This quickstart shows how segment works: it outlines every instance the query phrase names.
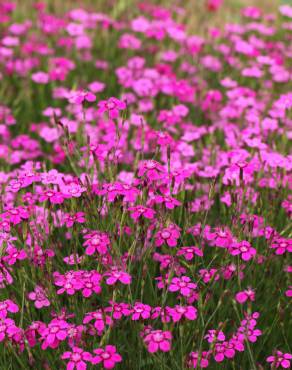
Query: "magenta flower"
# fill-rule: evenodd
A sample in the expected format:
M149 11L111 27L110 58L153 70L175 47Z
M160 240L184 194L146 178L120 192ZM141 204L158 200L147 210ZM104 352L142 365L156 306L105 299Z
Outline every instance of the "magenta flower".
M205 284L206 283L210 282L213 278L215 282L216 281L219 279L219 275L217 271L217 269L209 269L211 270L204 269L200 269L199 272L200 277L201 277Z
M32 74L32 79L35 83L42 84L47 84L49 81L49 75L47 73L40 71L38 72L34 72L36 73Z
M145 218L149 219L153 219L156 213L153 209L140 205L139 205L137 206L136 206L128 208L128 209L131 213L131 218L135 221L136 221L142 216Z
M104 368L107 369L112 369L115 367L116 363L118 363L122 361L122 359L121 355L117 353L116 348L115 346L111 345L107 345L106 344L105 349L101 348L98 348L92 351L97 355L92 358L92 363L95 364L99 364L101 363Z
M88 255L93 255L95 252L101 255L105 255L108 251L110 245L110 241L108 235L104 233L97 231L93 231L89 233L84 235L84 239L86 239L86 240L83 244L84 247L86 247L85 252Z
M168 288L169 291L172 292L180 292L183 296L188 297L190 296L197 287L197 284L193 283L189 277L187 276L181 276L180 278L176 277L172 278L172 279Z
M76 291L81 290L84 286L82 280L82 272L78 271L69 271L64 275L62 275L57 272L54 273L54 284L62 288L57 290L57 294L61 294L65 292L69 295L74 295Z
M165 175L166 175L166 171L164 167L158 162L153 160L147 160L149 161L144 161L140 163L138 172L138 176L140 177L145 176L148 180L153 181L155 181L161 178Z
M34 304L37 309L39 309L43 307L47 307L50 306L50 302L48 299L46 294L44 290L41 286L37 285L34 291L29 293L28 296L29 299L33 301L35 301Z
M127 284L131 284L131 276L127 273L123 271L120 271L116 269L112 269L112 271L108 272L105 273L104 276L109 276L106 280L106 284L109 285L113 285L118 281L119 281L124 284L129 285Z
M155 244L156 246L160 246L164 244L166 244L171 247L175 247L177 244L177 242L180 237L180 229L177 225L172 224L165 228L164 228L158 231L155 235Z
M288 353L285 353L285 354L280 351L277 350L275 354L275 355L270 356L267 358L267 362L270 363L272 368L279 368L280 366L285 369L290 368L290 361L292 358L292 354Z
M42 202L48 200L53 204L62 204L64 201L65 195L55 190L44 190L39 196L39 201Z
M94 271L85 271L83 272L81 277L82 283L82 295L87 298L91 296L93 292L97 294L100 294L102 290L101 287L101 275L97 272L93 270Z
M207 338L208 343L212 343L221 342L225 341L225 336L223 332L219 330L220 331L212 329L210 330L208 330L208 332L204 337L206 340Z
M197 317L197 310L195 307L191 306L183 306L177 305L173 308L169 308L168 310L169 314L172 318L173 322L177 322L181 320L182 318L186 318L188 320L192 321L196 319Z
M1 342L5 339L6 335L8 338L12 338L14 335L18 335L19 333L19 328L18 328L13 320L9 318L1 318L0 321L0 342Z
M24 207L16 207L18 208L13 208L5 211L1 216L8 220L15 225L18 224L24 220L26 220L28 219L30 215L28 210Z
M201 355L201 359L199 363L199 353L197 352L193 352L189 353L188 359L187 361L188 367L196 369L199 364L199 367L203 368L207 368L209 364L208 357L209 359L210 353L207 351L202 351Z
M109 326L113 324L111 317L107 315L102 311L104 310L99 309L99 310L91 312L86 313L84 318L83 321L84 324L88 324L90 322L94 320L94 326L98 333L102 333L104 331L105 327L105 325L109 325Z
M278 238L273 239L272 243L270 247L270 248L275 249L275 254L278 255L282 255L287 252L292 252L292 239L287 239L280 237L276 237Z
M237 293L235 297L237 302L241 304L245 303L247 300L254 301L255 299L255 293L252 289L248 288L248 289Z
M112 317L116 320L120 320L123 317L127 317L131 315L132 311L132 310L129 304L124 303L120 303L110 302L111 304L111 306L105 308L105 312L109 312L112 313Z
M86 362L91 362L92 358L91 354L78 347L73 347L71 352L68 351L63 353L61 356L61 359L65 359L70 361L67 364L67 370L74 370L76 367L76 370L85 370L87 367Z
M169 352L171 348L171 345L172 335L170 331L155 330L151 330L144 338L144 341L147 346L147 350L151 353L154 353L160 350L164 352Z
M12 246L9 246L6 250L7 256L6 254L3 258L4 261L8 263L8 265L13 265L18 261L19 261L23 260L27 258L27 254L25 250L22 249L20 250Z
M203 251L197 247L195 246L184 246L186 247L181 247L177 253L177 256L183 256L187 261L191 261L195 256L203 257Z
M167 209L173 209L181 205L181 202L174 198L169 196L165 196L155 195L153 199L155 203L160 204L164 204Z
M145 320L146 319L150 318L151 314L151 306L138 302L136 302L133 307L132 318L133 322L134 321L141 319Z
M52 348L56 348L58 347L60 342L65 340L67 338L69 325L65 320L53 319L43 331L42 329L41 335L41 339L43 342L41 347L44 351L48 347Z
M96 96L91 92L83 91L72 91L69 95L69 99L68 99L71 104L81 104L85 102L85 101L89 102L93 102L96 100Z
M65 214L64 220L67 227L69 228L73 227L74 223L83 223L86 221L85 218L85 213L83 212L77 212L74 214Z
M248 261L253 258L256 254L256 249L252 247L248 241L242 241L240 242L235 242L230 246L229 250L231 255L240 255L243 261Z
M15 313L19 311L19 309L18 307L12 300L8 299L7 300L1 301L0 302L0 319L4 319L7 317L8 313L8 312Z
M107 100L103 100L98 103L98 113L102 114L105 112L107 112L109 116L110 119L114 119L118 118L119 114L119 111L127 109L126 108L126 104L118 99L114 97L112 97Z

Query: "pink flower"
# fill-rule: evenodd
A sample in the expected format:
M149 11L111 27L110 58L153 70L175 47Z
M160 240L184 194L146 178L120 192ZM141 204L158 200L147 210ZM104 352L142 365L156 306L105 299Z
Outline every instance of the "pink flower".
M189 368L197 368L197 365L202 368L207 368L209 364L208 358L209 356L209 352L205 351L204 350L201 354L201 359L199 363L199 353L197 352L191 352L188 357L187 363Z
M83 212L77 212L73 214L68 214L70 213L65 214L64 220L66 224L67 227L69 228L73 227L74 223L83 223L86 221L85 217L85 213Z
M38 72L37 72L33 74L32 75L32 79L35 83L42 84L47 84L49 81L49 75L47 73L40 71Z
M248 300L254 301L255 299L255 293L252 289L248 288L248 289L241 292L238 292L235 297L237 302L241 304L245 303Z
M105 329L105 325L109 325L109 326L113 324L111 317L105 314L102 309L99 309L99 310L91 312L86 313L84 319L83 318L83 323L86 324L94 320L94 326L97 331L97 332L101 334L104 330Z
M223 342L225 340L225 336L223 332L219 330L210 329L212 330L208 330L208 333L204 336L205 340L206 338L208 342L209 343Z
M85 252L87 255L92 255L96 252L101 255L105 255L108 251L110 245L110 241L108 235L105 233L97 231L92 231L92 232L85 234L83 238L87 240L83 243L84 248L85 247L86 247Z
M9 318L1 318L0 321L0 342L1 342L5 339L6 335L8 338L11 338L19 333L19 329L15 324L14 320L13 320Z
M55 190L45 190L40 194L39 199L40 202L43 202L49 199L52 204L62 204L64 201L65 195Z
M69 95L69 102L72 104L81 104L86 101L89 102L93 102L96 100L96 96L91 92L83 91L72 91Z
M131 315L132 311L129 304L124 303L120 303L110 302L112 306L105 308L105 312L111 312L114 319L117 320L121 319L123 317L127 317Z
M194 257L196 255L200 257L203 257L203 251L197 247L195 246L184 246L186 247L181 247L177 253L177 256L184 256L184 257L187 261L191 261Z
M153 181L155 181L161 178L166 174L166 170L165 169L159 162L153 160L150 160L146 161L140 162L139 166L138 175L140 177L145 176L148 180Z
M69 327L69 325L65 320L53 319L43 331L42 329L41 336L41 340L43 340L42 347L43 350L47 349L47 347L53 348L57 348L58 347L60 342L65 340L67 337L67 331Z
M282 255L287 252L292 252L292 239L286 239L282 237L277 237L273 239L273 240L270 248L275 249L275 254L278 255Z
M90 362L91 362L92 358L91 354L78 347L73 347L71 352L68 351L63 353L61 356L61 360L62 359L70 360L69 361L67 365L67 370L72 370L76 368L78 370L84 370L88 367L87 366L85 361Z
M155 330L151 330L144 338L144 341L147 346L147 348L150 353L154 353L160 350L164 352L166 352L170 351L171 347L171 345L172 335L170 331Z
M18 261L19 261L23 260L27 258L27 254L25 250L22 249L20 250L12 246L8 246L6 250L6 254L3 258L4 261L8 263L8 265L13 265Z
M26 220L28 219L30 215L28 210L27 209L27 208L20 206L21 207L14 208L7 210L3 213L2 214L3 217L11 222L15 225L20 223L24 220Z
M109 116L110 119L114 119L118 118L119 114L119 111L127 109L126 108L126 104L118 99L114 97L112 97L107 100L100 101L98 104L98 113L103 114L101 113L107 112Z
M49 301L45 292L43 288L42 287L37 285L34 291L29 293L28 296L29 299L33 301L35 301L35 303L34 303L36 308L39 309L43 307L47 307L50 306L50 301Z
M168 310L169 314L172 318L173 322L177 322L181 320L183 317L191 321L195 320L197 317L197 310L195 307L191 306L183 306L177 305L173 308L169 308Z
M292 286L288 286L290 287L286 290L285 295L288 297L292 297Z
M235 242L230 246L229 250L231 255L240 255L243 261L248 261L253 258L256 254L256 249L252 247L248 241L242 241L240 242Z
M155 195L153 199L155 203L160 204L164 203L166 208L169 209L173 209L176 207L180 206L182 204L178 200L174 198L169 196L165 196Z
M175 247L177 244L177 242L180 237L180 229L177 225L172 224L165 228L164 228L158 231L155 235L155 244L156 246L160 246L164 244L166 244L171 247Z
M127 273L123 271L119 271L115 269L113 269L113 270L104 274L104 276L109 276L106 280L106 284L110 285L114 285L117 281L119 281L124 284L127 284L125 285L131 284L131 276Z
M97 364L102 363L102 366L106 369L112 369L115 367L116 363L118 363L122 361L122 357L117 353L116 348L115 346L111 345L107 345L106 344L105 349L102 348L98 348L92 351L97 355L91 359L93 364Z
M153 219L155 215L156 212L153 209L145 207L145 206L138 205L138 206L131 207L128 209L131 213L131 218L136 221L142 216L148 219Z
M15 313L19 311L19 309L18 307L12 300L8 299L7 300L1 301L0 302L0 319L4 319L7 317L8 313L8 312Z
M146 319L150 318L151 314L151 306L138 302L137 301L133 307L132 318L133 322L134 321L141 319L145 320Z
M288 353L283 354L281 351L276 351L275 355L270 356L267 358L267 362L270 363L272 368L276 367L277 368L281 367L287 369L285 368L290 368L290 361L292 358L292 354Z
M175 292L179 291L183 296L188 297L192 294L193 291L197 288L197 284L193 283L189 277L187 276L181 276L180 278L176 277L172 278L172 279L168 288L169 291L171 292Z
M217 281L219 278L219 274L217 273L217 269L209 269L211 270L204 269L200 269L199 272L199 274L204 282L205 283L207 283L214 279L214 281Z
M97 294L100 294L102 290L101 287L101 276L97 271L93 270L94 271L83 271L82 276L81 274L82 286L82 295L87 298L91 296L93 292Z

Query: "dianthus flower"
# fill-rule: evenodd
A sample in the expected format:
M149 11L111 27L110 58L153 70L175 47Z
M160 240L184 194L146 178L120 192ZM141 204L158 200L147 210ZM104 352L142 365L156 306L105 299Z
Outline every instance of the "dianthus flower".
M275 254L278 255L282 255L287 252L292 252L292 239L287 239L280 237L276 237L278 238L274 238L270 247L271 248L275 250Z
M180 237L180 229L177 225L172 224L167 227L159 230L155 235L155 244L156 246L160 246L164 244L166 244L171 247L175 247L177 244L178 240Z
M1 318L0 321L0 342L1 342L6 338L4 337L11 338L15 335L18 335L19 333L19 329L21 328L18 328L13 320L9 318Z
M197 284L193 283L190 278L191 277L185 276L181 276L180 278L176 277L172 278L172 279L169 285L168 290L171 292L175 292L179 291L183 296L188 297L190 296L197 287Z
M61 356L61 359L70 360L68 361L66 369L69 370L74 370L76 367L76 370L85 370L87 367L86 362L91 362L92 358L91 354L78 347L73 347L71 352L68 351L63 353Z
M248 289L237 293L235 298L238 303L242 304L246 302L248 300L254 301L255 299L255 293L252 289L248 288Z
M112 313L112 317L116 320L120 320L123 317L127 317L131 315L132 311L132 310L129 304L123 303L117 303L110 301L111 306L105 308L105 312L109 312Z
M287 369L285 368L290 368L290 361L292 358L292 354L288 353L285 353L285 354L280 351L277 350L275 354L267 358L267 362L270 363L272 368L276 367L277 368L281 367Z
M208 351L203 351L201 354L201 359L199 363L199 353L197 352L193 352L189 353L187 361L187 364L189 368L197 368L198 364L200 368L207 368L209 364L209 363L208 359L210 354L209 353Z
M43 342L41 347L44 351L48 347L52 348L56 348L58 347L60 342L65 340L67 337L67 331L69 327L69 325L65 320L53 319L48 325L46 328L41 331L41 339Z
M136 221L142 216L145 218L149 219L153 219L155 215L156 212L152 209L141 205L137 205L139 206L136 206L128 208L128 209L131 213L131 218L135 221Z
M168 309L169 314L172 318L173 322L177 322L181 320L182 318L186 318L188 320L192 321L196 319L197 317L197 310L195 307L191 306L184 306L176 305L176 306L172 308L170 306Z
M138 302L136 302L133 307L132 316L132 320L135 321L141 319L145 320L146 319L150 318L151 314L151 306Z
M25 250L22 249L20 250L12 246L10 246L6 248L6 254L3 258L3 262L4 260L9 265L13 265L18 261L19 261L23 260L27 258L27 254Z
M197 247L195 246L186 246L180 248L176 255L179 256L183 256L187 261L191 261L195 256L203 257L203 251Z
M111 317L105 314L105 312L101 309L99 309L99 310L91 312L86 313L84 317L83 322L85 324L87 324L93 320L94 320L94 326L98 333L101 334L104 330L106 325L112 325L113 322L112 321Z
M253 258L256 254L256 249L252 247L248 241L242 241L240 242L233 242L229 248L230 254L233 255L240 255L243 261L248 261Z
M127 284L131 284L131 276L127 273L123 271L120 271L114 268L113 267L112 271L107 272L103 275L106 276L108 276L106 280L106 284L109 285L113 285L118 281L119 281L124 284L129 285Z
M158 204L164 204L167 209L173 209L181 205L181 202L176 199L172 197L168 196L155 195L153 199L154 202Z
M166 175L166 171L164 167L158 162L153 160L149 160L141 162L140 162L139 166L138 175L140 177L145 176L148 180L153 181L155 181L162 178L162 177Z
M86 247L85 252L88 255L92 255L96 252L101 255L105 255L108 251L110 245L110 241L108 235L105 233L97 231L93 231L84 235L84 239L86 239L86 240L83 244L84 247Z
M0 319L4 319L7 317L8 313L8 312L13 313L15 313L19 311L19 309L17 305L11 300L9 299L7 299L3 301L0 301Z
M77 212L73 214L66 213L64 217L64 221L66 225L66 227L70 228L73 227L74 223L84 223L85 221L85 213L83 212Z
M110 119L114 119L118 118L119 114L119 111L127 109L126 108L126 104L118 99L114 97L112 97L107 100L103 100L98 103L98 113L103 114L101 113L107 112L109 116Z
M71 104L81 104L85 102L85 101L89 102L93 102L96 100L96 96L91 92L85 91L72 91L69 95L69 99L68 99Z
M35 301L34 304L37 309L39 309L43 307L47 307L50 306L50 302L48 299L46 294L44 290L41 286L37 285L36 286L33 292L31 292L28 294L28 298L33 301Z
M209 269L211 270L204 269L200 269L199 272L200 277L201 277L205 284L206 283L210 282L214 277L214 281L217 281L219 278L219 274L217 273L217 269Z
M150 353L154 353L160 350L164 352L166 352L170 351L171 347L171 345L172 335L170 331L155 330L151 330L144 338L144 341L147 346L147 348Z
M117 353L116 348L115 346L111 345L107 345L106 344L105 349L101 348L94 349L93 352L97 355L93 357L92 358L92 362L93 364L97 364L101 363L104 368L107 369L112 369L115 367L116 363L118 363L122 361L122 359L121 355Z

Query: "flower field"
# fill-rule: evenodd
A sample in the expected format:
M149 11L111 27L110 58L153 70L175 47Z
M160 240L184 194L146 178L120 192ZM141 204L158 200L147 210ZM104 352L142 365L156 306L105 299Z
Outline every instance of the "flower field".
M102 1L0 1L0 358L0 370L110 369L137 370L227 369L236 370L290 369L292 357L291 300L292 204L292 5L281 3L274 8L253 6L258 2L241 7L229 8L235 0L195 0L196 20L188 1L140 1L130 0Z

